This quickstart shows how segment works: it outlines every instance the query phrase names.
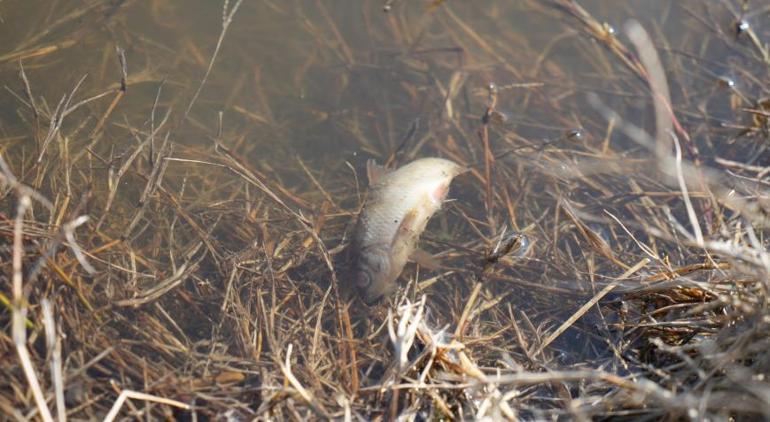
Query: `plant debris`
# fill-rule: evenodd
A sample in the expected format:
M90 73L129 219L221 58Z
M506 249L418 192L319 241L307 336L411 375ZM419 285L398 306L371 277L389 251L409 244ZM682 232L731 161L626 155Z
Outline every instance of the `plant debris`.
M769 311L770 119L770 9L756 1L648 1L643 8L607 0L450 2L444 1L280 2L60 1L47 8L0 0L0 73L5 84L0 100L0 412L8 419L354 420L573 419L760 419L770 417ZM426 156L444 157L471 169L454 182L441 214L430 221L420 245L442 260L439 269L407 264L396 296L372 307L340 294L349 281L337 267L366 196L365 162L370 159L396 167Z

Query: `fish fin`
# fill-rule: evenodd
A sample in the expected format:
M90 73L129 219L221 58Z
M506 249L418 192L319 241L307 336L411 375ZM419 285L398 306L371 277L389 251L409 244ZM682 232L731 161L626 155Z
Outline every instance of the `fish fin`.
M414 235L413 231L410 227L414 226L414 223L417 217L417 213L416 210L411 210L405 214L399 225L391 242L391 250L392 250L406 246L405 242L414 241Z
M378 183L389 171L385 167L378 164L376 162L374 159L369 159L366 164L367 175L369 186L372 186Z
M437 259L427 251L418 248L414 250L410 256L410 260L418 264L423 267L433 271L439 270L441 267L441 265Z

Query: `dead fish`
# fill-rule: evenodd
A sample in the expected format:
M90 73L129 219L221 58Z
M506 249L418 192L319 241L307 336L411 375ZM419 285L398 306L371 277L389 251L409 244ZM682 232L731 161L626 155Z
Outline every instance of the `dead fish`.
M430 256L417 248L417 243L431 216L439 210L449 190L449 186L454 177L464 172L466 168L446 159L434 158L422 158L390 172L370 160L366 165L370 188L367 199L357 221L349 251L352 266L351 279L365 303L371 304L395 291L397 287L396 281L409 259L428 264Z

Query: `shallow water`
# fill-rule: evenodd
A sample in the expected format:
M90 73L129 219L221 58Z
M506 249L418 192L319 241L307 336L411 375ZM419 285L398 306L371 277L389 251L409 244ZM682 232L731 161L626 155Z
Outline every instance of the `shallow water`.
M608 122L585 100L588 93L597 93L602 101L630 122L654 131L652 103L643 82L583 31L575 18L542 2L394 2L390 12L383 13L383 1L244 1L234 15L208 77L201 84L223 28L222 3L211 1L0 1L0 76L5 88L0 97L0 145L15 174L53 199L72 189L73 202L90 191L86 212L102 215L111 178L145 135L169 113L168 121L152 145L158 149L166 132L173 148L168 157L192 161L168 161L166 187L182 194L183 205L205 227L229 221L211 235L233 255L262 238L255 227L239 227L247 214L259 208L236 176L206 162L214 155L214 141L222 143L257 171L296 197L288 206L310 216L319 213L325 201L336 216L321 234L330 249L338 244L365 188L364 164L368 158L400 164L416 157L443 155L477 166L479 173L457 181L450 195L455 199L431 225L423 243L433 252L446 254L449 268L472 268L505 226L524 231L534 246L524 258L508 259L489 290L538 323L559 324L611 277L624 271L607 263L586 263L585 245L555 210L564 199L580 203L590 215L608 209L628 219L620 193L631 174L645 175L651 154L617 129L608 134ZM748 36L731 33L741 2L679 1L637 1L595 0L581 3L596 19L613 27L618 38L631 48L622 30L625 20L638 19L652 34L667 69L675 111L692 135L704 162L712 162L717 156L767 166L767 147L737 136L749 122L742 111L767 90L764 65ZM140 224L126 231L120 216L131 217L146 182L130 172L122 180L105 233L128 237L152 260L161 260L175 240L156 240L159 223ZM482 177L483 147L477 135L490 81L499 87L497 107L511 118L490 128L491 151L499 157L493 210L487 212ZM22 63L37 107L50 113L85 75L71 103L110 91L63 118L62 130L42 155L49 170L25 173L40 154L49 120L32 112L19 71ZM577 350L601 356L604 340L590 337L594 326L614 324L616 317L593 312L557 346L568 355ZM474 272L457 272L427 290L438 306L461 310ZM628 246L621 230L599 223L591 228L632 265L644 254ZM760 7L745 19L760 39L770 39L769 9ZM85 150L69 181L43 183L55 168ZM105 113L122 78L116 47L126 51L128 87L110 114ZM279 221L269 227L277 237L304 239ZM602 172L613 162L625 169L595 181L590 175ZM150 210L169 226L175 217L166 210ZM89 135L106 114L102 136ZM132 166L147 171L152 163L142 159ZM404 278L424 277L411 267ZM612 160L601 154L608 148L617 153ZM682 203L671 200L675 214ZM671 249L672 259L686 259ZM585 174L576 178L573 167Z

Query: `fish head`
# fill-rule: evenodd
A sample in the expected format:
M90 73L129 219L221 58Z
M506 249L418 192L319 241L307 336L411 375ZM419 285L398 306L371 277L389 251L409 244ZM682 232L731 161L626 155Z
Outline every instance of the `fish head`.
M371 250L358 252L355 262L352 273L353 282L364 302L370 305L376 302L382 297L390 295L396 290L397 286L395 280L399 274L392 275L390 257L387 251Z

